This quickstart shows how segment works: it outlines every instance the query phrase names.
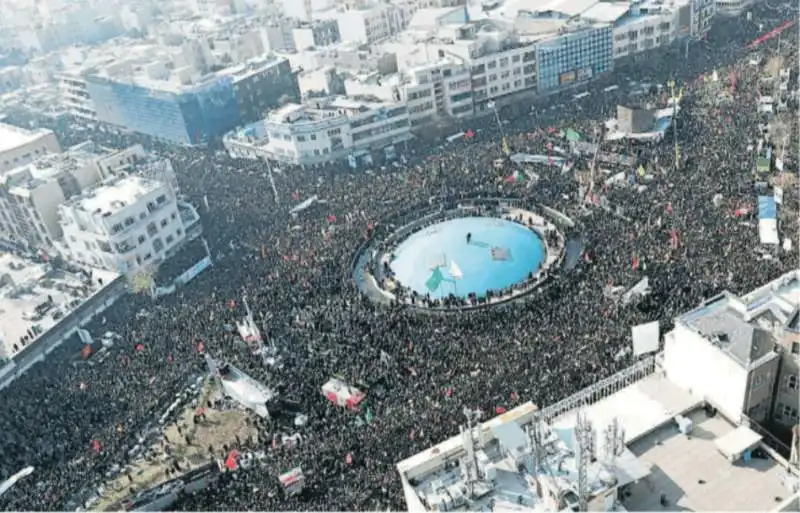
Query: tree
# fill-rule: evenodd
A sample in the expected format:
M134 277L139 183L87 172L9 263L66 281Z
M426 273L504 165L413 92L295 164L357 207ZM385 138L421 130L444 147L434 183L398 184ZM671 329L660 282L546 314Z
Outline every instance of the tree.
M129 275L128 277L130 290L135 294L150 294L153 286L154 286L154 277L155 269L149 266L143 266Z

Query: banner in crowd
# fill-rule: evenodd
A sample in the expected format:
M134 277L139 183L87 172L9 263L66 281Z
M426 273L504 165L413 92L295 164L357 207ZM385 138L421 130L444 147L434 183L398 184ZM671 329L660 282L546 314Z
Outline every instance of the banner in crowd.
M211 257L206 256L195 264L190 268L175 279L175 283L179 285L184 285L192 280L203 271L212 265Z
M779 244L779 240L777 228L777 205L773 196L758 196L758 202L759 234L761 244L768 244L775 245Z

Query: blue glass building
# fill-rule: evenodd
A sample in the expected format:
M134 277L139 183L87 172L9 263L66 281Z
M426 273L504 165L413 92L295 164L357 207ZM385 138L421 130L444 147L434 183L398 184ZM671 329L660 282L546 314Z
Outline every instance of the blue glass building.
M88 76L87 89L95 107L98 120L159 139L181 144L199 144L221 136L239 124L238 109L231 77L221 77L200 85L174 90L157 89L132 83L125 83L98 76Z
M562 34L541 42L537 44L538 88L541 93L571 86L578 83L588 81L596 76L613 69L612 26L606 25L591 26Z

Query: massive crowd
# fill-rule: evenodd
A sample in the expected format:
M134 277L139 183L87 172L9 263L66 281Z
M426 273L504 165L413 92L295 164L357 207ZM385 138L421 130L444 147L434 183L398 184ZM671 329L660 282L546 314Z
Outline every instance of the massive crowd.
M173 295L154 300L146 295L127 295L87 328L95 335L110 330L122 335L108 358L88 366L67 363L81 349L76 337L3 391L0 424L0 479L32 464L36 472L0 499L6 510L55 510L80 504L82 491L97 489L112 466L125 464L140 433L206 368L196 346L202 340L207 352L224 357L300 404L309 421L301 428L266 422L259 440L243 441L238 450L265 450L267 464L228 475L205 491L184 497L172 507L182 510L329 510L402 509L404 503L394 463L458 432L464 405L490 412L529 400L548 405L632 363L618 354L629 344L630 326L658 319L666 329L670 319L723 289L744 292L796 266L797 250L761 257L754 216L753 155L747 148L758 136L759 119L755 109L758 68L750 66L744 46L780 15L766 9L752 19L719 19L706 39L693 45L686 60L682 48L637 62L590 86L591 97L574 103L571 92L531 105L515 104L499 112L514 151L541 153L569 127L585 135L626 96L628 79L662 84L674 77L685 89L679 124L680 162L676 170L670 136L665 143L612 148L635 156L652 178L636 177L638 187L612 185L605 193L611 206L624 206L623 216L594 207L578 207L576 177L555 167L538 166L539 182L532 187L504 180L510 169L496 170L492 162L503 156L498 127L492 116L458 128L477 130L475 137L433 147L420 140L400 149L405 163L358 172L338 165L319 170L275 169L276 203L264 163L231 160L218 151L159 147L175 163L182 191L199 209L215 266ZM526 302L454 315L422 314L399 305L378 305L364 298L350 276L353 253L382 218L443 192L517 196L561 210L578 221L584 257ZM383 378L384 394L367 397L374 418L371 423L356 422L356 415L330 405L319 389L334 373L353 383ZM245 294L259 324L278 348L280 365L269 366L237 349L233 333L223 328L244 316L241 299ZM704 86L696 77L713 69L737 74L733 100L702 108L696 104ZM653 293L637 306L622 306L602 297L607 283L629 287L647 275ZM299 465L307 475L305 492L285 498L276 475ZM289 447L270 447L273 433L289 434L300 431L303 442ZM288 210L313 194L326 200L293 217ZM107 144L125 144L111 133L97 132L92 136ZM63 144L78 143L87 133L62 132ZM784 208L797 213L797 200L786 194ZM780 228L786 235L797 232L789 221ZM663 101L663 92L647 91L648 98ZM603 93L612 82L622 85L618 91ZM670 230L680 235L673 249Z

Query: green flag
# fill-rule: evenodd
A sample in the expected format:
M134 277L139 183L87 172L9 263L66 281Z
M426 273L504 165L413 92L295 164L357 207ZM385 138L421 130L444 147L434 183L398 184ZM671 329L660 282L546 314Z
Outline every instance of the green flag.
M426 287L432 292L439 288L440 285L444 278L439 268L438 267L433 270L431 277L426 281Z
M566 131L565 136L568 141L572 142L581 140L581 135L577 132L573 130L569 127Z
M369 407L370 406L366 406L365 411L364 418L367 424L371 424L372 420L374 419L374 415Z

